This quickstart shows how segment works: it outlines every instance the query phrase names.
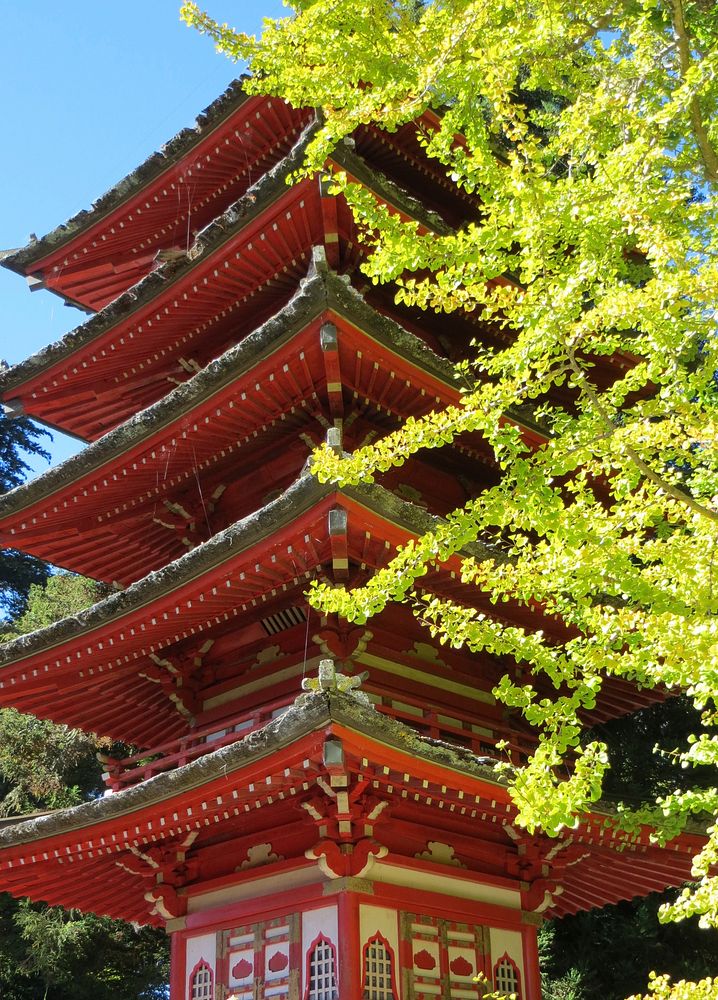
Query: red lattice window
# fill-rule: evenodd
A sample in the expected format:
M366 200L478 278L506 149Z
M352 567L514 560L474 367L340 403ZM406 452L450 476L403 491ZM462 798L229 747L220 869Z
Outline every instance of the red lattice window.
M289 988L292 981L292 969L291 940L298 940L298 914L289 914L266 921L238 926L222 931L221 941L222 961L216 977L228 991L228 995L239 1000L256 1000L257 992L274 1000L288 1000L295 993ZM263 988L259 989L258 982L264 982Z
M416 1000L434 1000L440 995L463 997L467 1000L483 1000L486 989L475 979L480 974L488 979L492 976L493 966L490 960L490 933L486 927L424 914L403 913L401 924L401 933L406 953L412 964L402 972L407 981L407 992Z
M212 971L206 961L202 960L195 966L190 978L190 996L191 1000L214 1000L213 975Z
M393 956L391 948L381 934L377 934L366 943L364 950L364 981L363 996L364 1000L396 1000L396 992L394 987Z
M505 953L496 963L494 967L494 989L498 992L508 996L513 994L520 1000L521 1000L520 985L520 975L517 967L511 958Z
M304 1000L337 1000L338 995L336 979L336 964L334 947L325 936L320 935L312 944L307 957L307 991Z

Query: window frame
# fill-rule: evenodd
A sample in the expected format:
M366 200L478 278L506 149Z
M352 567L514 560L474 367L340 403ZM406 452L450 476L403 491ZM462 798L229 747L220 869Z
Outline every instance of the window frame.
M311 971L312 973L312 959L317 948L321 944L327 945L331 952L334 983L333 997L332 1000L338 1000L338 969L337 950L335 945L327 935L320 932L314 939L309 946L306 953L306 963L304 1000L312 1000L311 994L312 986Z
M506 951L502 956L498 958L493 967L493 974L492 978L494 990L504 989L498 986L497 979L497 974L500 967L506 965L510 967L513 971L516 983L516 988L505 994L508 996L515 994L517 1000L521 1000L522 993L521 986L521 974L515 961L511 958Z
M384 997L380 1000L398 1000L398 993L396 985L396 956L394 950L381 932L377 931L365 942L362 951L362 997L366 1000L371 1000L367 986L367 962L369 950L371 946L377 943L381 944L385 950L389 961L389 985L390 997Z
M189 975L188 996L189 1000L215 1000L215 977L211 964L203 957L198 960ZM201 970L206 970L209 975L209 997L194 998L195 978Z

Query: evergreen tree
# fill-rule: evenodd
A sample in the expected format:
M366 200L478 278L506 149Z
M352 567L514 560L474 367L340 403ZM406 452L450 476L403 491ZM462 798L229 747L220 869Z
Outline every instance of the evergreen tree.
M15 899L0 893L0 995L5 1000L154 1000L165 997L168 974L168 951L166 934L151 928L135 928L123 922ZM96 756L98 747L109 748L94 736L5 708L0 711L0 816L11 817L34 811L66 807L102 793L101 771ZM0 636L3 641L45 626L83 608L105 596L105 586L70 574L51 574L48 565L23 553L3 549L0 553L0 609L8 616ZM0 493L21 485L29 469L24 454L51 458L40 442L46 433L24 418L12 419L0 415Z
M32 454L49 461L50 455L42 443L43 438L51 438L50 432L39 428L25 417L11 419L0 412L0 493L4 493L22 484L31 468L24 459ZM19 615L23 610L30 585L43 583L48 578L48 568L45 563L29 555L10 549L1 549L0 554L0 612L12 617Z
M0 995L7 1000L141 1000L165 997L168 974L167 936L152 928L135 928L121 921L23 901L4 895L0 897ZM98 748L109 750L108 743L88 734L3 708L0 712L0 812L6 816L73 805L102 793L102 780L96 755ZM92 604L103 596L105 587L80 577L62 573L51 576L45 586L31 585L25 612L7 625L4 640L40 628Z
M6 1000L151 1000L165 997L168 974L168 943L165 933L151 928L137 929L124 922L14 899L0 894L0 995ZM85 733L4 708L0 712L0 812L6 816L69 806L102 793L102 782L96 751L109 749L107 742ZM64 572L50 577L46 586L34 585L30 588L25 612L8 625L3 639L29 632L86 607L104 595L104 586Z
M675 890L545 923L539 934L543 1000L619 1000L641 991L652 969L660 969L676 979L700 980L718 970L718 932L699 928L696 919L668 924L659 922L659 906L676 898ZM690 772L677 766L676 748L682 746L699 724L696 711L689 699L680 695L597 727L588 736L606 741L611 765L603 785L606 796L634 807L677 788L686 789L701 784L709 786L713 777L710 768Z

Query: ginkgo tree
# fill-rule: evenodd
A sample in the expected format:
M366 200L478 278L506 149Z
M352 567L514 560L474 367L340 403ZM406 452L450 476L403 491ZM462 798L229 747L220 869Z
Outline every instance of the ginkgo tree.
M505 676L496 694L538 728L538 748L525 766L509 775L521 823L555 832L600 795L607 747L582 735L582 712L593 705L607 677L686 691L702 712L704 727L680 753L682 766L715 765L718 760L718 343L716 335L718 144L718 5L706 0L294 0L289 17L267 21L260 39L219 25L192 3L184 4L183 17L252 70L246 89L321 109L323 124L309 146L304 171L321 173L333 147L364 122L392 130L434 109L436 125L418 127L419 141L455 185L479 199L479 220L439 236L419 229L340 172L332 173L333 189L348 200L372 250L364 269L373 282L392 282L398 301L443 313L466 310L510 333L498 349L479 345L461 375L466 388L460 405L403 424L394 434L342 458L326 448L314 458L317 475L344 483L367 481L421 449L441 447L468 430L483 433L503 471L501 482L453 513L434 531L401 550L390 564L359 590L316 588L311 600L354 621L364 621L392 600L410 600L418 616L443 642L513 657L530 677L548 676L556 689L553 699ZM504 624L470 608L420 594L417 583L429 565L486 534L502 539L501 559L463 561L463 578L498 601L536 602L567 625L568 641ZM696 883L670 910L675 919L697 912L706 925L718 925L718 827L711 824L709 844L695 862ZM632 818L653 823L659 837L673 835L691 816L718 816L718 789L702 787L666 797ZM506 412L527 406L546 434L542 447L530 449ZM607 358L618 360L610 380L596 377Z

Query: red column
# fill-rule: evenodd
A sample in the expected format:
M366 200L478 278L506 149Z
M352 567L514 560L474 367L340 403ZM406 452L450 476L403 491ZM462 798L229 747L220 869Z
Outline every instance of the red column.
M170 976L170 1000L186 1000L186 948L184 935L180 933L173 933L171 937Z
M339 963L339 995L342 1000L361 1000L361 982L362 978L359 921L359 903L356 894L345 891L340 893L338 901Z
M532 924L523 926L522 931L523 957L525 980L524 995L523 1000L541 1000L541 989L537 935L537 927Z

